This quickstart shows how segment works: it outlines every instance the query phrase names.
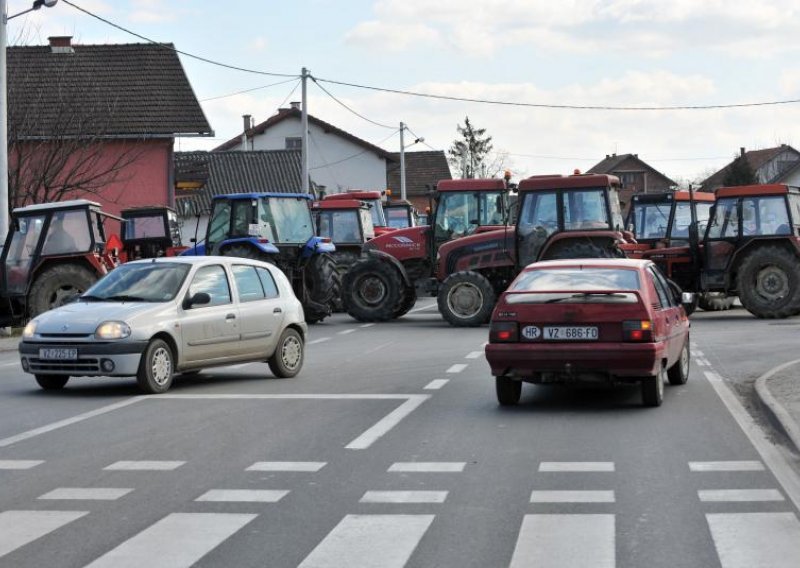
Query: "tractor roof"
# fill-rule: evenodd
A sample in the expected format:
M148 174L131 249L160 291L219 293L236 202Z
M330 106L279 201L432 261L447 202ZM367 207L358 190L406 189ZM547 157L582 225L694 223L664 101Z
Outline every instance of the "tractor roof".
M360 200L381 199L382 195L381 191L375 190L368 190L352 189L341 193L330 194L323 197L323 201L332 200L351 200L356 199Z
M673 201L686 202L690 201L690 196L689 191L679 190L680 191L648 194L636 194L632 196L632 200L636 203L642 203L646 204L655 203L667 203ZM692 193L694 201L699 202L705 202L712 203L716 200L714 194L709 192L700 192L696 191Z
M518 191L534 191L597 187L606 187L613 186L619 189L620 181L616 176L603 174L577 174L568 176L560 175L548 175L534 176L521 180L518 185Z
M287 198L313 200L311 194L301 193L278 193L272 192L254 193L238 193L218 195L212 197L213 200L233 200L256 199L270 198L281 199L285 199Z
M336 200L320 201L314 202L312 207L316 210L340 210L345 209L350 210L363 209L367 209L367 206L361 201L354 199L334 199Z
M786 184L763 184L761 185L751 185L728 187L722 187L716 190L716 196L718 199L724 197L743 197L755 195L783 195L789 193L796 193L800 192L800 188L784 185Z
M493 178L491 179L466 179L444 180L439 181L436 186L436 192L443 192L470 191L489 191L506 190L507 188L504 179Z
M81 208L89 207L98 209L102 206L96 202L83 199L76 199L50 203L38 204L15 208L13 211L14 214L25 214L37 212L43 212L55 210Z

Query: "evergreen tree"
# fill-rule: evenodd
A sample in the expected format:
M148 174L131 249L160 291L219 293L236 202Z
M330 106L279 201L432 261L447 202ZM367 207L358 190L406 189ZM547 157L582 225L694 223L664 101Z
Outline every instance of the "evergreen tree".
M735 186L750 185L758 183L756 176L747 159L744 155L739 155L731 164L728 169L723 180L723 186Z
M488 160L489 154L493 150L492 137L486 135L486 129L474 127L466 116L464 126L457 125L457 131L460 137L455 140L448 151L448 160L459 178L470 179L478 177L488 177L493 174L488 170L494 169L494 164L490 164Z

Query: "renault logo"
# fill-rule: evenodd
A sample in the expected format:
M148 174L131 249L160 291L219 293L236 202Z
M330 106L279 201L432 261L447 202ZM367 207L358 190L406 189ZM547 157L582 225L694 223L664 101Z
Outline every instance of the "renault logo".
M61 331L64 332L68 330L69 326L68 324L64 324L61 328Z

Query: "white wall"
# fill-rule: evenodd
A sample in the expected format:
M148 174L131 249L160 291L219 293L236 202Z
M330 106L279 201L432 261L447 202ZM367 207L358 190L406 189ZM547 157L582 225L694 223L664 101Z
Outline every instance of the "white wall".
M321 127L309 122L309 175L316 184L325 186L328 193L335 193L351 189L383 190L386 186L386 160L361 146L332 133L326 133ZM253 150L280 150L286 147L285 141L286 137L301 137L301 121L297 118L289 117L268 129L265 133L257 135L253 141Z

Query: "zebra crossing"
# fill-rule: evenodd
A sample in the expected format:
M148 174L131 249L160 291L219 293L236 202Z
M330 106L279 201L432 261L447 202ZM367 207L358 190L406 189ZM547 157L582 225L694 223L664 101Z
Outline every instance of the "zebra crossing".
M591 568L616 568L621 536L618 531L617 491L608 489L609 477L619 473L615 462L569 461L557 462L541 461L533 474L546 484L553 479L574 481L574 489L537 488L528 492L528 504L520 522L509 564L512 568L544 567ZM458 514L458 505L449 505L448 483L469 471L466 462L393 462L384 472L392 483L414 483L421 475L436 482L436 490L367 488L321 540L307 543L307 553L300 563L301 568L359 567L404 568L432 527L442 515ZM695 504L703 511L721 568L765 567L795 568L800 557L800 520L779 487L743 487L736 476L744 474L772 479L761 461L686 462L687 471L698 483ZM280 507L293 491L280 487L262 488L211 487L192 498L193 509L206 503L249 504L247 512L172 511L150 525L126 538L88 564L92 568L139 566L189 567L251 524L263 511L254 511L251 506ZM55 487L36 498L36 502L70 504L65 510L9 510L0 512L0 565L6 555L27 546L47 546L47 537L76 522L92 528L93 502L135 500L136 487ZM325 462L259 461L245 468L245 472L275 472L312 477L329 465ZM176 461L128 462L111 463L102 470L129 472L164 471L173 476L186 462ZM5 470L47 467L44 460L5 460ZM448 565L446 557L436 559L436 565ZM283 478L269 477L271 484Z

